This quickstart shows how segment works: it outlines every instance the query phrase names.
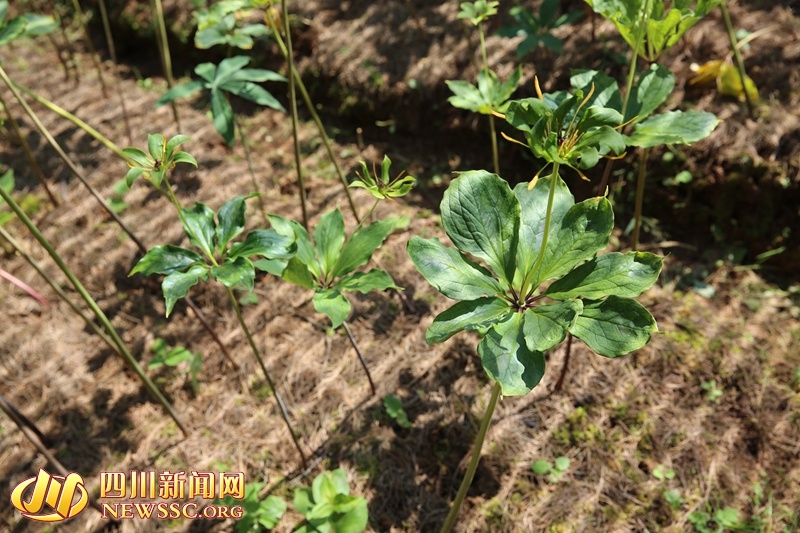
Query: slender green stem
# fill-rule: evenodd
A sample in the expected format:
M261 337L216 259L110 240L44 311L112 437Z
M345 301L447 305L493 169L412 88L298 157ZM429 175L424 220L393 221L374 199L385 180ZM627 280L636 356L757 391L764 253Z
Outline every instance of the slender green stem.
M120 101L124 124L129 144L133 143L132 134L126 100L122 92L122 83L118 68L118 64L113 36L110 25L105 0L98 0L105 35L110 57L114 66L114 79L117 86L117 93Z
M490 400L481 423L474 447L471 459L464 477L460 486L459 490L444 524L440 533L449 533L452 529L455 523L462 504L474 477L481 455L482 447L497 403L501 392L501 388L500 384L496 382L492 390Z
M480 39L480 44L484 69L488 69L488 59L486 47L485 42L485 38L483 30L481 25L478 26Z
M82 30L90 56L94 66L98 73L98 77L102 88L103 97L108 97L108 90L104 79L100 62L91 39L91 36L85 23L84 16L79 0L71 0L76 13L76 17L78 20Z
M365 359L348 324L345 319L342 324L352 345L363 368L367 377L371 390L372 396L376 395L376 387L373 380Z
M722 12L724 21L731 45L732 52L735 58L743 92L744 92L746 104L748 109L748 113L751 118L754 116L754 106L749 93L745 82L746 78L746 72L744 62L740 52L728 9L727 8L727 0L723 0L720 4L720 8Z
M23 135L15 118L11 113L10 109L0 93L0 103L6 111L8 119L22 147L26 157L37 179L43 187L52 204L57 208L60 204L49 187L43 173L34 156L25 136Z
M640 233L643 200L647 162L649 151L648 149L641 149L640 154L640 158L637 179L636 198L635 203L634 226L631 249L635 251L638 249Z
M235 125L239 132L239 136L244 150L246 161L254 190L258 198L259 206L265 225L268 225L268 220L266 208L262 194L257 180L252 162L248 141L244 129L238 116L234 114L234 119Z
M328 136L323 123L312 101L305 85L296 68L292 63L290 69L291 75L294 79L306 106L319 132L329 158L333 164L341 182L351 210L357 222L361 220L351 195L347 180L343 172L333 151L332 144ZM288 51L279 31L275 30L273 34L282 53L288 59ZM266 12L270 25L274 28L278 27L272 18L269 11Z
M295 446L301 457L303 467L307 469L307 458L300 444L297 436L290 421L284 402L275 385L268 371L243 317L241 310L232 290L226 287L230 302L233 307L240 325L247 338L248 343L263 373L268 385L273 393L275 398L282 418L291 436Z
M559 178L559 163L553 163L554 168L550 177L551 181L550 186L542 242L534 265L524 278L520 289L518 305L522 305L527 297L537 287L529 287L539 270L543 261L547 246L551 223L552 210L557 182Z
M0 65L0 77L15 97L41 133L55 150L71 171L78 179L85 186L107 213L133 241L142 252L146 251L145 247L132 231L119 217L102 197L99 193L88 181L80 171L75 164L63 150L47 129L17 91L4 69Z
M293 144L295 164L298 180L299 196L301 205L303 225L307 231L309 227L307 209L307 204L305 187L299 143L299 121L297 109L296 87L295 76L289 75L289 89L290 109L292 121ZM286 36L286 58L288 63L289 71L294 72L294 62L290 23L288 13L288 0L282 0L282 15Z
M154 18L157 26L157 33L160 51L166 80L169 88L174 87L174 81L172 65L165 20L164 21L163 9L161 0L152 0L151 4ZM182 130L180 119L175 101L173 100L171 105L178 132Z
M162 405L178 426L184 435L188 437L189 433L187 429L180 420L174 409L158 388L145 373L137 361L131 354L113 326L105 314L78 279L64 262L53 247L35 225L28 217L12 197L0 188L0 195L40 244L44 248L59 267L103 326L119 352L128 364L142 381L147 389Z
M499 175L500 173L499 159L498 142L495 123L495 118L493 114L489 114L489 119L491 143L493 162L493 166L495 174ZM489 70L488 59L485 42L485 38L482 26L479 25L479 30L481 50L483 62L483 69L487 71Z

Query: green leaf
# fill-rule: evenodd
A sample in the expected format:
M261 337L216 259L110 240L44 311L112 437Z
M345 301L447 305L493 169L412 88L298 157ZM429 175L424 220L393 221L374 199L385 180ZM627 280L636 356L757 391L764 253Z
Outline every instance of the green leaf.
M225 250L228 243L245 229L245 214L246 206L244 196L237 196L222 205L218 213L218 219L219 223L216 229L217 248L221 251Z
M545 460L540 459L533 462L531 468L534 473L538 475L544 475L548 474L551 470L552 466L549 462Z
M514 193L520 203L521 217L519 229L519 243L517 247L517 270L514 281L514 286L518 287L522 284L522 279L533 267L538 255L543 239L547 207L552 176L538 180L534 188L529 190L527 183L520 183L514 188ZM551 215L551 221L560 221L574 204L574 199L567 186L558 176L553 201ZM551 235L557 225L551 222Z
M192 155L188 153L183 151L179 151L173 155L172 160L173 164L181 163L185 163L190 164L197 168L198 165L196 159Z
M692 144L709 136L719 123L717 117L711 113L699 111L672 111L661 114L655 115L637 125L630 136L624 136L628 145L645 148L649 148L663 144Z
M58 23L53 17L49 16L40 15L32 13L25 13L20 17L24 20L25 24L24 30L22 34L23 37L34 37L48 34L54 32L58 27Z
M259 522L264 528L271 529L276 526L285 513L287 506L283 499L272 494L260 503L258 516Z
M129 165L134 168L152 169L153 163L144 151L133 147L128 147L122 150Z
M609 295L631 298L638 296L653 285L658 278L662 265L662 258L653 254L643 252L611 253L596 258L576 268L560 279L553 282L545 292L547 296L559 300L580 297L591 299L600 299Z
M293 257L297 248L293 238L281 235L273 229L264 230L262 229L257 229L248 234L243 242L232 245L228 253L230 258L243 257L249 258L254 255L261 256L268 259L289 259Z
M338 328L346 319L349 314L351 309L351 305L347 299L336 289L323 289L316 292L312 300L314 307L317 311L326 315L331 319L333 329Z
M188 136L182 134L178 134L170 138L167 142L165 149L166 156L169 158L173 158L175 150L181 145L191 140Z
M10 195L14 188L15 182L13 170L10 169L0 177L0 187L5 193ZM2 199L0 199L0 203L4 203Z
M186 297L191 287L201 281L205 281L208 276L208 266L204 264L191 266L186 272L181 272L175 271L165 277L162 283L162 290L165 298L166 306L166 316L169 317L177 300Z
M280 277L282 276L287 266L288 262L287 260L283 260L263 259L263 258L252 262L254 267L259 270Z
M154 106L156 108L160 107L175 100L191 95L206 87L206 83L201 80L193 80L186 83L174 86L163 94L156 102Z
M513 279L518 235L520 207L519 203L507 183L498 176L484 171L471 171L463 173L453 181L445 192L441 207L443 224L446 232L455 245L462 251L484 259L496 275L509 282Z
M393 280L387 272L379 269L373 269L366 273L359 272L344 276L334 286L341 291L357 291L366 294L374 290L401 289L395 285Z
M361 497L351 497L350 501L352 508L346 513L338 513L334 514L330 522L334 533L361 533L366 529L368 522L368 505L367 500Z
M213 210L206 205L201 203L196 203L193 207L181 209L185 222L183 227L191 242L205 253L207 257L213 257L215 248L214 241L216 226L214 219L215 215Z
M130 168L126 174L125 181L126 185L130 188L137 179L144 174L145 174L145 170L138 168Z
M305 228L300 223L274 215L269 215L268 218L274 230L281 235L294 238L297 245L296 257L305 264L308 268L317 278L321 275L317 261L314 247Z
M162 134L148 134L148 150L154 161L158 161L160 163L165 163L164 158L165 153L166 137Z
M244 257L238 257L234 259L228 258L220 265L211 267L211 276L228 288L239 287L243 287L252 292L254 286L255 270L253 265L250 260Z
M641 348L648 342L653 332L657 331L656 322L650 313L640 304L632 299L609 296L606 300L585 302L583 312L570 329L571 333L582 340L594 351L600 355L608 357L617 357Z
M233 145L235 134L234 126L233 111L229 102L223 92L219 89L215 88L211 90L211 106L213 121L215 127L225 140L229 148Z
M0 26L0 46L4 45L22 35L25 27L25 22L22 17L18 17L10 20L7 24Z
M568 328L572 326L583 309L583 303L579 300L561 302L539 306L527 310L524 314L523 331L528 348L533 351L544 352L559 344L565 339Z
M478 330L501 321L512 311L507 300L493 297L458 302L438 315L426 331L426 342L430 344L443 342L462 330L473 331Z
M554 467L558 470L564 472L569 468L570 462L569 458L563 456L559 456L554 462Z
M415 236L410 239L407 246L408 253L418 271L424 276L426 280L444 295L455 300L471 300L485 296L492 296L503 292L502 288L486 269L463 256L456 248L443 246L437 238L425 239Z
M217 65L213 85L214 88L221 87L225 82L229 80L239 71L250 62L250 58L247 56L236 56L224 59Z
M321 266L322 273L325 274L329 273L338 260L345 240L345 233L344 220L341 212L338 208L323 215L315 227L313 235L317 258Z
M128 276L131 276L137 273L141 273L147 276L154 274L170 274L176 271L183 271L192 264L199 263L204 263L203 258L194 251L173 245L169 244L168 245L156 246L149 250L137 263Z
M251 82L236 82L236 86L230 83L223 86L220 88L227 90L236 95L242 98L273 109L281 111L286 111L282 104L270 93L262 87Z
M305 263L299 260L299 257L295 256L289 260L281 275L284 280L290 283L309 289L316 289L316 284L311 273Z
M373 254L383 243L398 223L399 218L389 218L376 221L354 233L346 244L331 271L334 278L344 275L365 264L369 261Z
M383 400L384 406L388 415L397 422L400 427L407 428L411 428L412 424L409 420L407 414L404 409L401 401L396 395L386 395Z
M484 338L478 346L478 353L481 357L482 365L488 376L501 384L503 396L517 396L527 394L540 382L545 370L545 361L543 353L529 350L523 334L523 314L515 312L509 315L505 320L491 327Z
M626 112L625 122L636 117L636 122L641 122L652 114L668 97L673 91L675 82L673 74L666 68L658 64L653 64L641 77L635 87Z
M594 85L594 91L591 97L585 105L590 106L598 106L621 110L623 102L619 86L614 79L602 72L591 70L584 70L578 69L573 71L570 80L570 84L574 90L581 90L587 95L592 85Z
M208 49L214 46L227 43L227 35L224 30L220 25L217 25L212 27L202 29L197 32L195 36L195 47L199 49Z
M560 277L573 268L578 263L589 259L595 255L597 251L605 247L613 226L613 212L609 201L603 197L595 197L576 204L569 209L561 221L556 221L556 232L551 232L543 260L533 286L537 287L541 282L548 279Z
M313 509L314 503L311 488L302 487L302 488L295 489L293 502L296 509L299 513L305 516Z

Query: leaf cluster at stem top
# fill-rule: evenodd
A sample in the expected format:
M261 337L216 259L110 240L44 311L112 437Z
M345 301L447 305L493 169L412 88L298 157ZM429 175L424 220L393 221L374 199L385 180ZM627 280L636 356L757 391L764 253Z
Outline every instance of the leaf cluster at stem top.
M366 189L374 197L379 200L396 198L404 196L408 194L416 183L416 179L411 176L405 175L401 172L398 176L393 179L389 176L391 161L388 156L384 156L381 166L381 171L379 175L373 166L373 171L371 174L365 161L361 161L362 172L358 179L349 184L350 187Z
M128 147L122 150L128 161L129 170L126 175L126 183L129 188L137 178L141 177L159 187L160 187L168 170L172 170L178 163L186 163L197 167L197 160L187 152L177 150L181 145L189 141L189 136L179 134L167 140L163 134L148 134L148 154L136 147Z
M497 14L498 1L477 0L474 2L464 2L460 4L460 10L458 14L458 19L467 19L476 27L493 15Z
M458 302L437 316L425 334L428 342L442 342L463 329L484 335L477 349L486 373L500 384L504 395L524 395L538 384L544 372L544 352L562 342L569 331L602 356L615 357L643 347L656 329L654 318L634 299L655 282L661 269L661 258L649 253L636 252L595 255L606 246L613 224L613 212L607 198L593 198L577 203L557 173L540 181L531 189L524 183L512 190L499 176L483 171L468 171L457 177L446 191L441 206L443 228L457 248L446 247L437 239L411 238L407 250L418 271L439 291ZM471 258L482 260L489 268L484 267Z
M308 533L326 531L341 533L360 533L366 528L368 519L368 508L366 498L355 496L351 496L346 474L342 468L329 472L323 472L315 478L310 488L300 488L295 490L294 497L294 505L298 512L305 517L306 521L293 531L296 533Z

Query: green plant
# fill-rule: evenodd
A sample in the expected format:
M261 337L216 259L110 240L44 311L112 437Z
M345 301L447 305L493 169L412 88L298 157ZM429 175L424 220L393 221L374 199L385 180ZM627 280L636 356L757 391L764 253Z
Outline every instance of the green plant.
M287 506L282 498L272 495L262 500L259 496L264 487L264 483L256 482L247 484L245 488L245 497L243 501L234 499L230 496L216 503L228 506L239 505L243 506L243 516L236 521L235 530L239 533L254 533L275 528L285 513Z
M193 353L184 347L180 346L170 348L165 340L160 338L155 340L151 347L154 355L148 366L148 370L154 370L164 366L174 368L185 362L190 364L181 372L190 374L192 388L195 394L199 393L198 375L202 367L202 356L198 353Z
M217 65L210 63L203 63L195 67L195 72L200 78L172 87L158 99L155 105L158 107L182 97L186 97L202 90L208 90L213 120L216 129L225 140L229 147L233 144L235 133L235 117L226 93L235 95L260 105L283 111L285 110L278 100L255 82L274 81L286 81L285 77L270 70L262 69L244 68L251 60L246 56L236 56L224 59Z
M701 383L701 388L706 392L705 397L708 402L713 403L719 404L724 393L722 388L718 387L716 380L709 380Z
M561 480L568 469L570 465L570 459L564 456L560 456L551 464L549 461L541 459L537 460L532 463L531 469L536 475L543 476L547 475L548 482L555 483Z
M690 513L688 518L697 533L723 533L724 531L737 530L741 529L742 524L738 510L728 507L714 511L709 504L705 504L707 509Z
M671 468L667 468L662 464L658 464L652 473L653 477L660 481L662 481L674 479L675 475L675 471Z
M294 505L297 511L305 517L304 521L299 524L292 530L296 533L310 533L314 532L327 533L360 533L366 528L368 520L368 509L367 502L363 497L351 496L346 473L343 469L337 469L331 472L323 472L315 478L310 488L299 488L294 491Z
M386 395L383 400L384 406L388 415L399 424L398 425L403 428L410 428L414 425L409 420L407 414L404 409L401 401L396 395Z
M8 0L0 0L0 46L7 44L18 38L34 37L48 34L57 29L58 23L53 17L40 15L33 13L24 13L19 16L12 19L8 17L8 13L9 5Z
M394 178L390 178L390 171L391 161L388 156L384 156L381 166L380 177L373 164L373 171L371 174L365 162L360 162L362 169L359 179L354 180L349 187L358 188L362 188L366 190L377 200L392 199L404 196L408 194L416 183L416 178L406 175L402 172Z
M217 45L225 45L246 50L252 49L255 38L269 35L270 30L266 25L259 23L251 23L240 27L239 21L247 16L249 10L254 7L252 0L224 0L212 4L209 8L197 10L194 15L198 28L194 41L197 48L202 49L207 49Z
M563 342L568 332L585 342L595 353L614 358L643 347L657 328L654 318L634 299L655 282L661 269L661 257L645 253L595 255L606 246L613 224L613 212L607 198L592 198L577 204L559 175L559 162L555 160L553 174L530 187L522 183L513 190L499 176L483 171L468 171L456 178L445 193L441 206L443 228L457 248L444 247L437 239L410 238L407 250L418 271L441 293L458 302L437 316L426 332L427 342L442 342L462 330L479 332L483 336L477 350L486 374L496 382L480 428L473 456L443 530L449 532L474 474L492 413L501 392L507 396L528 394L540 381L545 371L544 352ZM467 255L486 261L488 269L469 259ZM565 152L557 157L570 158Z
M205 204L197 203L189 208L183 208L173 192L167 173L178 163L196 164L194 157L178 148L190 139L182 134L167 140L163 134L150 134L148 138L148 154L137 148L130 147L123 150L129 160L130 169L125 177L129 184L140 177L159 188L163 185L175 209L190 243L201 251L203 255L189 249L170 244L151 248L132 269L130 275L141 273L145 275L160 274L165 276L162 287L168 317L178 299L186 297L191 287L210 278L219 282L224 286L243 332L270 388L274 393L279 410L305 466L306 459L289 420L282 398L279 394L248 328L233 292L236 287L253 290L255 277L255 267L251 258L258 257L270 261L285 261L293 257L297 247L294 236L281 234L273 229L257 229L247 233L241 242L233 242L245 229L246 198L239 195L224 203L216 213Z
M322 215L313 232L313 241L304 227L299 223L274 215L269 216L270 222L277 233L297 242L297 253L287 261L261 262L258 267L280 276L286 281L314 291L313 304L317 311L328 316L334 329L344 326L367 376L373 395L376 389L365 361L346 322L352 307L344 292L357 291L365 294L375 290L397 289L390 275L382 269L373 269L368 272L355 272L356 269L368 263L374 253L383 243L392 231L403 221L399 218L391 218L377 221L365 226L360 223L353 233L346 235L344 220L341 212L338 208Z
M508 11L517 23L499 28L498 35L511 38L524 37L517 47L516 53L518 57L522 57L535 50L541 45L554 52L561 52L563 45L562 40L551 34L552 30L565 25L570 24L580 19L583 13L579 11L570 12L558 16L559 0L543 0L539 10L538 17L532 12L519 5L514 6Z

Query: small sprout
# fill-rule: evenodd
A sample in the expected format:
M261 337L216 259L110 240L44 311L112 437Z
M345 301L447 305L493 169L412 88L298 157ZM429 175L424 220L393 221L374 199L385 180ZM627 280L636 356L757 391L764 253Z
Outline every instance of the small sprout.
M191 352L184 347L178 346L170 349L165 340L160 338L155 340L151 348L155 355L151 360L148 366L150 370L161 368L163 366L174 368L185 362L189 362L189 365L181 372L190 375L192 388L196 395L199 390L198 376L202 366L202 358L201 354Z
M664 491L663 496L666 502L671 509L675 510L680 509L684 502L684 500L680 493L677 489L672 489Z
M673 479L675 476L675 471L672 469L665 468L663 464L659 464L652 472L653 477L654 477L660 481L669 480Z
M296 533L308 533L324 531L343 531L358 533L366 528L368 521L368 506L365 498L351 495L346 473L343 469L337 469L331 472L323 472L315 478L310 488L300 488L295 490L294 497L294 505L297 511L305 517L305 521L298 527L292 530Z
M411 176L404 176L404 171L392 180L389 175L391 161L388 156L384 156L381 166L380 177L374 165L371 174L366 163L361 160L362 173L357 175L360 177L349 185L351 187L367 189L376 199L389 199L401 197L407 195L416 183L416 179Z
M404 428L410 428L414 425L409 420L407 414L403 408L401 400L396 395L386 395L383 401L387 414L398 423L398 425Z
M719 404L722 396L723 396L723 392L722 388L718 387L715 380L712 380L701 383L701 388L706 391L705 399L709 402Z
M464 2L460 4L460 10L458 14L458 19L468 19L474 26L478 26L492 16L498 13L497 9L499 2L495 1L478 0L474 2Z
M548 475L547 482L554 483L560 481L570 466L570 461L568 457L560 456L552 464L548 461L540 459L533 462L531 468L534 473L541 476Z

